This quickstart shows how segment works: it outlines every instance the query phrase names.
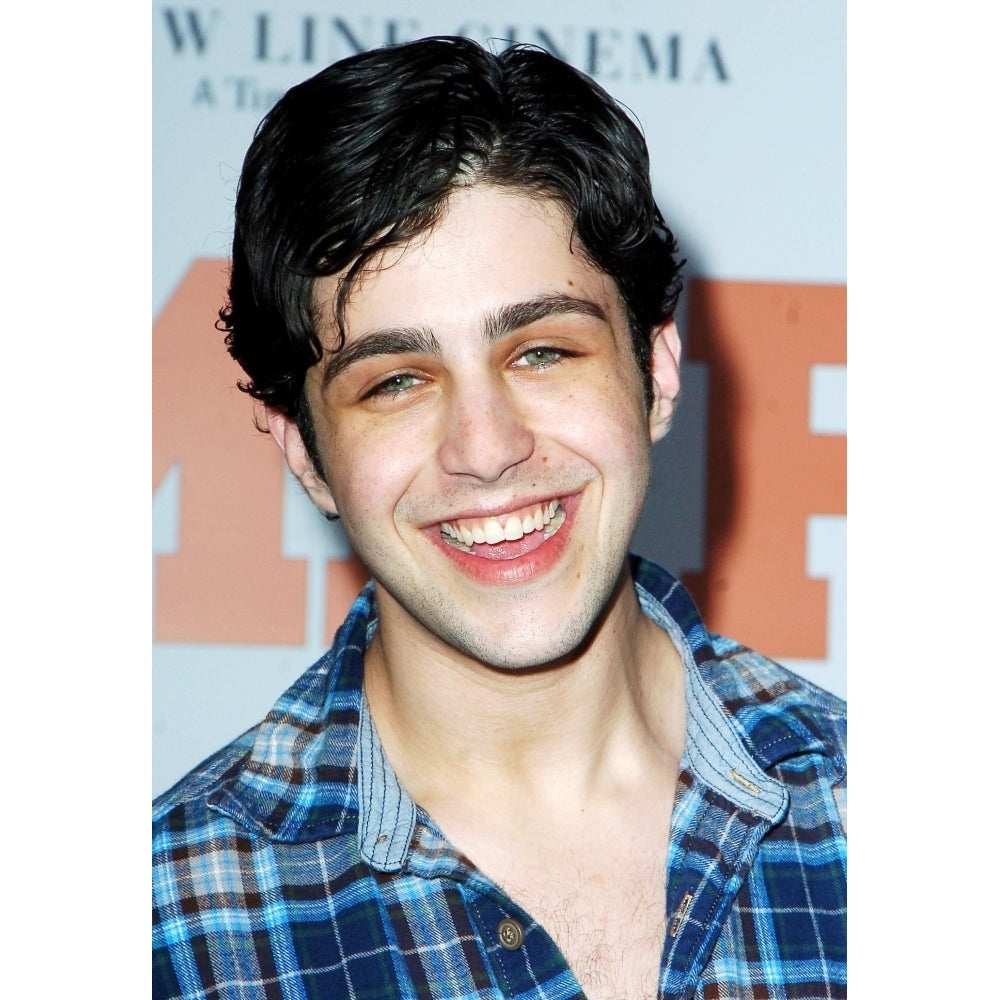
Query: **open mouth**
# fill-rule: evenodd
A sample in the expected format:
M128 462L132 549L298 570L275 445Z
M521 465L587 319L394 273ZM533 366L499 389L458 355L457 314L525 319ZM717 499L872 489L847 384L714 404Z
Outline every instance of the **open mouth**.
M530 505L519 510L495 517L479 518L467 518L441 523L440 529L442 538L451 546L465 552L474 553L476 545L497 546L523 539L527 536L535 536L532 540L539 544L551 537L559 530L566 518L565 510L556 498L545 503Z

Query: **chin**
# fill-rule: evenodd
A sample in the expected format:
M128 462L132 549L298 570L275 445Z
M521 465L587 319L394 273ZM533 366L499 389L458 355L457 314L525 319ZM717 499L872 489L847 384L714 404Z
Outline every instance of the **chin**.
M589 646L604 616L605 601L593 600L572 619L561 617L555 623L534 611L523 621L509 621L504 628L496 631L477 628L464 623L456 628L432 628L441 639L465 655L492 669L512 673L525 673L557 668L571 661Z
M537 672L557 668L572 660L583 643L568 643L563 646L554 647L550 644L543 649L533 648L522 650L511 650L510 648L469 650L469 654L485 666L501 672L514 674Z

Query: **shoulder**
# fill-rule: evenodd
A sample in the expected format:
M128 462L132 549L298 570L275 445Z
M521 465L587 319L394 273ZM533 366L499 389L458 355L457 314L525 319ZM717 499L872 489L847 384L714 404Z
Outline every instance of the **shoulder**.
M783 783L789 795L790 810L780 829L785 835L823 844L826 855L841 857L845 850L847 822L847 706L844 700L776 662L728 638L712 635L710 640L716 656L701 666L710 673L710 682L725 710L734 720L745 744L761 769ZM775 840L782 840L781 832L772 835Z
M785 754L806 749L823 752L835 762L838 770L846 771L847 706L844 700L778 663L731 639L714 634L710 637L715 656L707 665L711 686L725 707L746 734L747 740L765 767L774 763Z
M208 758L153 802L152 845L152 881L154 913L158 913L181 895L179 886L191 882L191 867L195 858L207 856L232 857L238 854L245 835L231 819L210 806L211 797L240 770L249 754L255 730L251 730Z
M712 633L710 639L716 659L736 669L739 679L763 701L774 700L812 705L819 711L835 717L846 717L846 702L835 694L801 676L779 663L730 638Z
M251 751L258 727L253 727L228 745L212 754L193 769L168 790L153 800L153 814L154 836L158 825L162 824L171 813L195 806L199 802L204 801L220 786L239 770Z

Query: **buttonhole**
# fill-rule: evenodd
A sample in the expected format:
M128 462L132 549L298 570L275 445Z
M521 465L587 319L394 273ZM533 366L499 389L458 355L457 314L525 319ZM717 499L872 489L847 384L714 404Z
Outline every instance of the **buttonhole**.
M687 915L693 900L693 895L686 892L680 904L675 912L670 924L669 931L669 936L672 938L676 936L683 922Z
M729 771L729 775L737 784L749 791L758 796L762 794L762 789L748 778L731 768Z

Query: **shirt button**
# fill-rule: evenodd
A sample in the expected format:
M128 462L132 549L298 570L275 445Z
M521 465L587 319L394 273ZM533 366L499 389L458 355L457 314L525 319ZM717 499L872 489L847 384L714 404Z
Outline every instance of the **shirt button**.
M497 930L499 939L502 946L508 950L517 950L523 942L524 938L524 932L520 923L516 920L512 918L505 918L499 922Z

